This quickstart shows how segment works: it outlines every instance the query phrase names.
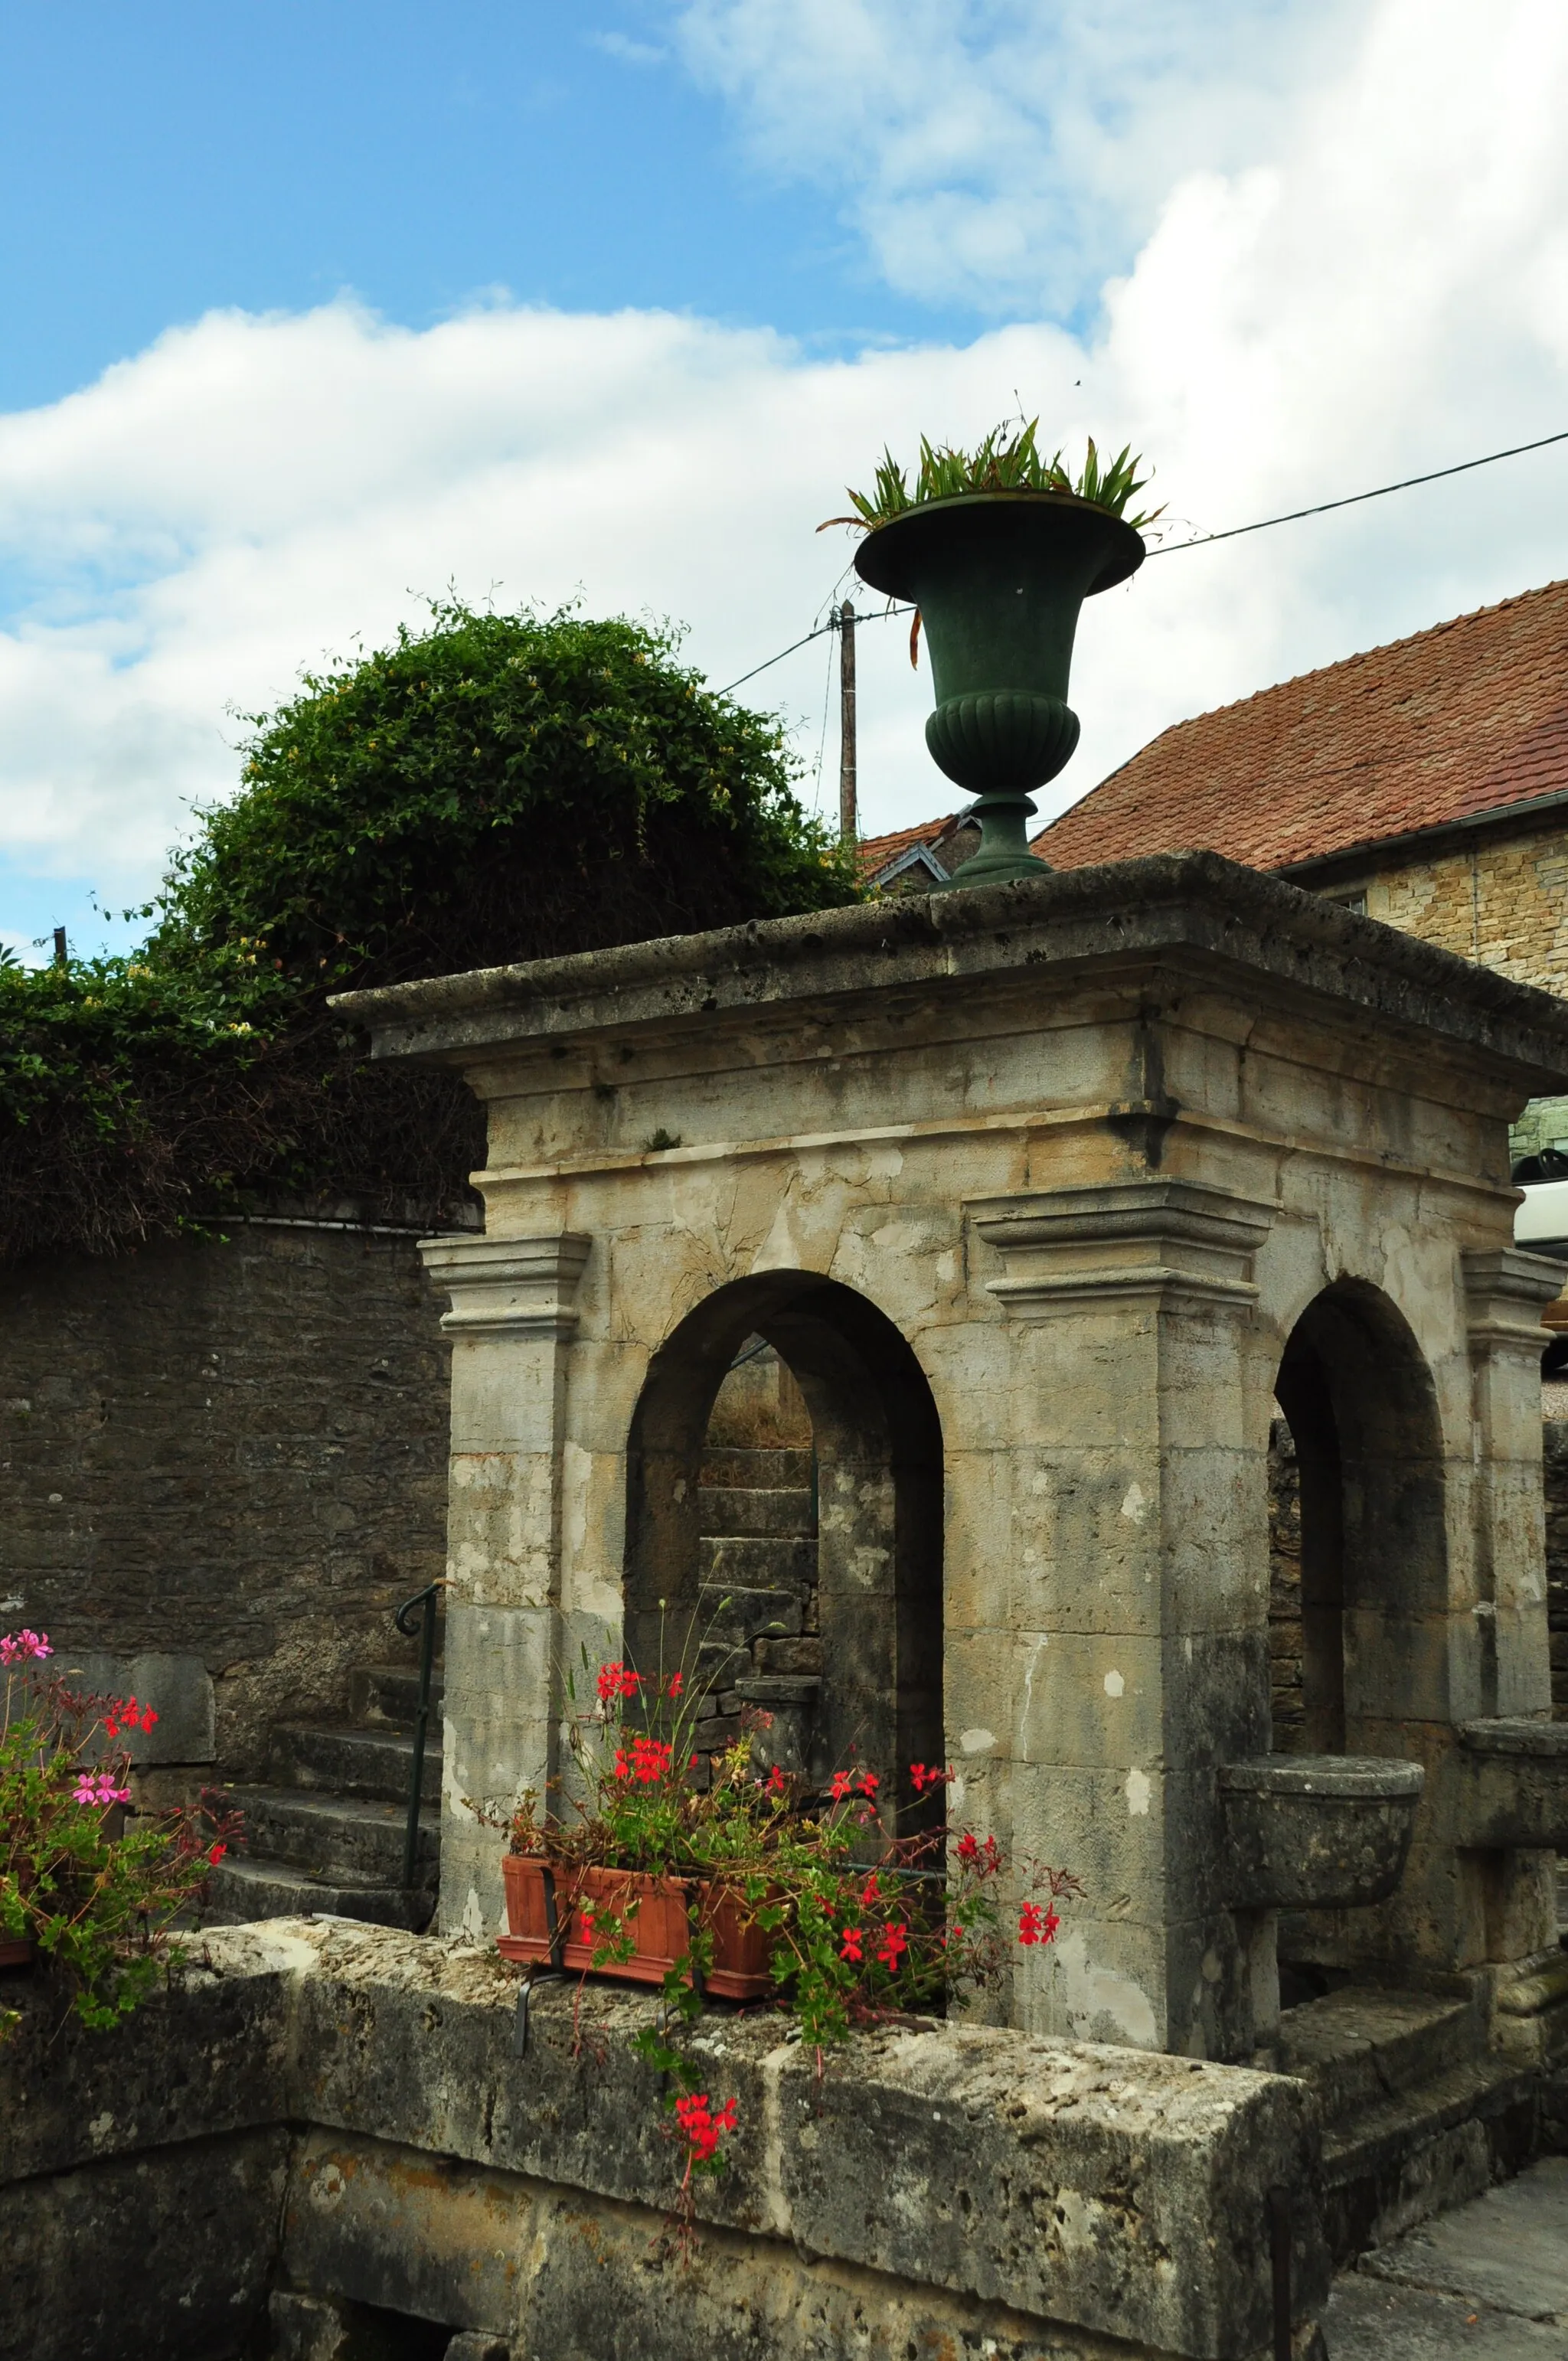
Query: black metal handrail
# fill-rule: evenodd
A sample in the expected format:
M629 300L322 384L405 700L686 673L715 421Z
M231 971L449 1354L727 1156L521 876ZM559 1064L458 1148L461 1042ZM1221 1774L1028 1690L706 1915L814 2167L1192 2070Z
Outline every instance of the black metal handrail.
M412 1891L416 1881L423 1767L429 1712L439 1591L447 1586L440 1578L403 1603L395 1613L395 1627L405 1637L421 1639L419 1686L414 1722L411 1771L403 1859L403 1886ZM421 1610L418 1624L409 1620L416 1609Z

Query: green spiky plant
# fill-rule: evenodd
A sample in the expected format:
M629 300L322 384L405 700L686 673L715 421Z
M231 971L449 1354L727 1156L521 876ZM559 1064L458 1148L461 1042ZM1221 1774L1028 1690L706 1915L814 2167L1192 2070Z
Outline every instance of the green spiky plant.
M1140 529L1154 522L1164 508L1126 515L1127 506L1150 478L1137 474L1143 460L1126 445L1112 460L1102 460L1092 437L1088 438L1084 463L1075 478L1058 450L1047 460L1037 448L1037 417L1013 432L1005 421L992 429L971 453L921 438L919 470L912 490L903 468L885 448L870 495L848 489L854 514L828 519L822 528L841 523L867 532L921 504L966 493L1067 493L1085 500Z

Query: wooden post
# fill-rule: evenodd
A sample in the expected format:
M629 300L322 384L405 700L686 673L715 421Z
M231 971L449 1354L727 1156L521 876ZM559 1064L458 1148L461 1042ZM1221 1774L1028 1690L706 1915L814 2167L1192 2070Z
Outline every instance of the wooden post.
M68 967L69 961L66 929L62 925L53 928L53 964L60 968Z
M855 609L847 598L839 609L841 731L840 738L839 823L840 839L851 844L858 841L855 641Z

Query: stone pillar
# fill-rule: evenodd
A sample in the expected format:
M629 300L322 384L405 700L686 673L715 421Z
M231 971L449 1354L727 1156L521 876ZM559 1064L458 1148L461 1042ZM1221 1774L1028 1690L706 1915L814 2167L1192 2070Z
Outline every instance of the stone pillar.
M996 1764L1014 1851L1077 1869L1088 1890L1058 1947L1023 1958L1012 2017L1026 2028L1212 2057L1250 2055L1255 2023L1269 2019L1266 1927L1235 1917L1223 1903L1217 1766L1268 1748L1266 1416L1248 1396L1253 1257L1273 1223L1273 1207L1205 1183L1154 1177L971 1202L967 1211L1001 1267L985 1283L1014 1321L1010 1422L1015 1472L1009 1565L996 1567L990 1635L948 1631L949 1724L993 1719L1003 1693L1010 1699L1009 1763Z
M1454 1680L1458 1717L1550 1713L1551 1688L1546 1607L1540 1366L1547 1337L1541 1323L1542 1308L1561 1292L1564 1271L1557 1261L1513 1249L1465 1252L1463 1258L1475 1440L1475 1596L1472 1620L1476 1635L1473 1661Z
M576 1290L591 1242L579 1233L540 1236L432 1240L422 1248L430 1275L452 1298L441 1325L453 1338L440 1927L489 1935L502 1923L499 1839L464 1807L464 1797L508 1805L527 1786L542 1792L554 1772L565 1396L569 1349L577 1326Z
M1474 1598L1456 1601L1451 1669L1453 1719L1551 1716L1552 1706L1541 1460L1541 1357L1546 1340L1541 1312L1562 1291L1563 1268L1545 1257L1507 1247L1463 1254L1474 1424ZM1481 1891L1471 1897L1477 1938L1492 1961L1523 1960L1556 1943L1555 1856L1521 1850L1471 1860L1480 1872Z

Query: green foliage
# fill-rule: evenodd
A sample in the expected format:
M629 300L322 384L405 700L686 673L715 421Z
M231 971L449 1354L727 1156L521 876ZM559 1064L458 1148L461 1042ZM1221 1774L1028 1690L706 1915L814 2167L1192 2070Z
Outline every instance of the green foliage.
M0 1662L8 1667L0 1710L0 1938L30 1939L74 2012L89 2028L105 2030L136 2007L178 1955L170 1925L202 1894L212 1867L238 1834L238 1818L206 1797L202 1807L136 1818L123 1836L114 1833L114 1816L129 1796L126 1730L150 1728L157 1715L128 1701L82 1696L25 1661L51 1654L46 1637L28 1631L0 1641ZM16 2029L16 2012L0 2010L0 2041Z
M797 806L778 725L705 690L697 675L675 664L673 637L627 621L486 614L454 603L436 607L433 630L318 677L274 717L256 717L240 797L206 814L201 838L174 862L152 950L162 957L259 943L277 970L312 986L363 984L544 956L844 903L857 893L834 841Z
M313 678L275 715L252 717L240 794L202 814L195 841L175 855L138 953L29 972L0 961L0 1257L61 1246L104 1252L276 1195L354 1200L368 1212L434 1224L450 1217L483 1150L478 1112L455 1077L369 1067L357 1035L328 1005L333 992L843 904L861 890L836 844L798 806L777 724L711 694L675 657L673 637L627 621L482 613L453 602L435 607L429 630Z
M1113 459L1102 461L1092 438L1088 439L1084 462L1075 478L1058 450L1048 460L1037 451L1037 418L1011 433L1005 422L992 430L973 452L932 444L922 435L919 470L912 491L904 470L885 449L869 495L849 489L855 515L827 521L872 530L921 503L976 492L1054 492L1073 494L1141 529L1164 512L1159 509L1124 517L1128 504L1150 479L1136 473L1142 462L1126 445Z

